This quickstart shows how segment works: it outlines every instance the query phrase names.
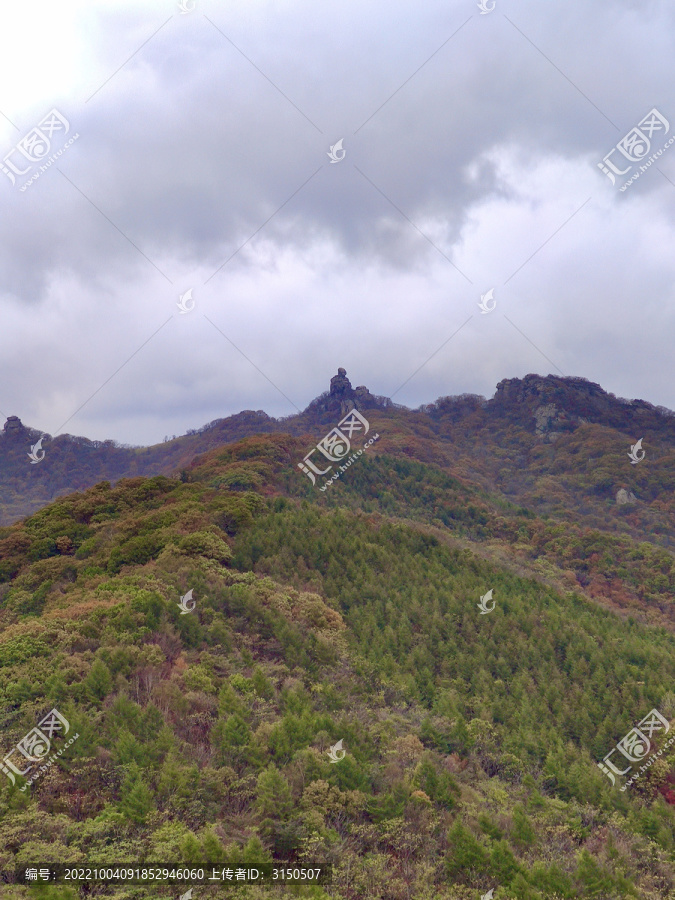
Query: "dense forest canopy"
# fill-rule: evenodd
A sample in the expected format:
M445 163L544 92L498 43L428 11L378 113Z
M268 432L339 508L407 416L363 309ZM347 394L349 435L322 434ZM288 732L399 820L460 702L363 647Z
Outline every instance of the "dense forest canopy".
M59 498L16 524L0 528L0 708L3 757L54 709L77 736L44 772L0 779L0 872L43 862L95 866L147 863L253 865L275 861L332 867L331 884L288 888L194 886L193 897L265 897L281 891L312 898L447 900L493 894L495 899L675 897L675 754L662 728L649 736L653 762L629 787L620 775L613 785L597 764L654 709L669 726L675 717L674 559L667 528L672 500L656 481L669 478L669 449L653 440L650 450L664 461L658 472L622 461L613 428L586 422L548 442L519 422L503 419L495 456L487 454L481 421L460 440L452 424L457 404L438 402L431 417L444 439L398 409L375 408L366 413L382 439L324 494L296 468L320 435L263 434L212 449L168 476L124 478ZM176 897L190 886L100 885L81 895L75 887L2 886L2 898ZM610 495L620 477L643 500L620 507ZM462 398L462 416L482 416L480 399ZM488 593L494 604L486 615L477 604ZM57 733L54 750L67 744Z

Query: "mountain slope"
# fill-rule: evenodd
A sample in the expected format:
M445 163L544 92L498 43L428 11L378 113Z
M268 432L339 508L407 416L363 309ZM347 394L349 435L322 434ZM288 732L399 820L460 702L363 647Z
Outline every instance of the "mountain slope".
M311 447L305 438L266 434L213 450L187 465L179 478L135 478L64 497L17 525L0 529L0 704L5 753L54 706L67 718L80 737L31 787L0 782L0 869L47 860L93 864L156 861L183 863L278 860L333 865L333 885L295 890L316 898L474 898L492 888L503 898L672 897L675 891L675 756L671 747L627 792L611 786L596 764L654 707L670 721L675 717L672 550L636 540L598 503L589 506L606 530L544 517L489 490L492 465L464 454L463 465L480 467L482 487L453 464L459 437L447 422L435 425L449 436L438 441L422 412L394 421L400 411L377 407L367 414L380 440L323 493L296 468ZM176 896L178 889L115 887L98 895L120 897ZM573 484L559 506L570 519L581 487ZM498 435L535 442L527 430L508 423ZM333 765L326 751L341 739L347 754ZM491 589L496 607L482 616L476 604ZM191 589L197 605L182 615L178 601ZM3 897L29 897L28 888L7 885ZM250 888L247 897L268 896L266 889ZM217 896L210 887L199 887L199 896Z
M671 412L640 401L621 401L584 379L534 376L500 382L493 400L473 396L445 397L414 412L375 395L362 386L353 389L342 368L331 380L330 390L313 401L302 414L277 421L260 412L247 411L212 423L194 433L149 448L127 448L65 435L43 440L44 460L32 465L27 454L41 434L9 419L0 435L0 524L7 524L38 509L56 497L97 483L140 475L175 474L204 452L254 434L281 432L296 436L307 435L307 448L333 428L353 406L368 418L377 417L390 453L445 465L449 471L509 500L531 506L535 511L578 520L581 515L587 523L672 546L673 493L675 489L675 418ZM627 451L640 439L644 440L645 459L631 466ZM625 491L626 505L617 506L618 491Z

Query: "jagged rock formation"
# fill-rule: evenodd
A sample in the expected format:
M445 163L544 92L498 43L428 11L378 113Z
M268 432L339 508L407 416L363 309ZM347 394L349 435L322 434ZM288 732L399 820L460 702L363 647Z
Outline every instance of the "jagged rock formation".
M535 433L546 441L552 442L558 438L565 430L572 430L568 427L575 424L569 420L565 413L561 412L554 404L547 404L536 409L534 414L535 422Z
M27 430L20 420L18 416L9 416L6 421L3 430L6 436L9 437L22 436Z
M313 400L301 416L323 424L331 421L335 424L354 408L361 412L370 409L387 409L395 406L389 398L372 395L366 386L361 385L353 388L344 368L340 367L336 375L331 378L329 392L323 394Z
M493 400L488 402L498 413L513 415L530 428L533 418L535 433L545 442L553 442L563 434L573 431L579 424L589 420L581 413L601 395L607 396L600 386L580 378L557 378L553 376L544 377L529 375L522 379L505 379L499 383ZM583 402L578 402L583 395Z
M596 423L626 431L645 431L652 429L669 432L675 439L675 415L671 410L653 405L643 400L625 400L603 390L601 386L582 377L542 376L530 374L521 379L506 379L499 382L494 397L486 403L486 408L500 416L506 416L526 428L532 430L546 441L555 439L564 433L573 431L582 423Z
M337 374L331 378L329 393L331 400L340 404L340 416L343 417L349 413L355 407L354 392L350 382L346 375L346 370L340 367Z
M634 493L626 491L625 489L620 489L616 495L616 503L619 505L623 505L631 503L637 502L637 499Z
M330 396L342 396L347 393L352 393L352 388L350 382L346 375L346 371L344 368L340 367L337 374L331 378L330 385Z

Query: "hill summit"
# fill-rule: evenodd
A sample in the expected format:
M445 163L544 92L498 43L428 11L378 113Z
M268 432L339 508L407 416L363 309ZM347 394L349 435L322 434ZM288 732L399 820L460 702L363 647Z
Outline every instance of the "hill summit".
M308 446L355 408L363 414L385 416L389 432L434 442L438 445L423 452L426 459L438 455L439 445L451 442L456 464L465 453L495 459L503 452L504 440L519 441L520 437L505 437L510 427L525 431L537 443L552 444L590 424L619 431L623 443L644 438L654 441L675 439L675 413L642 400L625 400L603 390L601 386L579 377L529 375L500 381L492 400L479 395L445 396L414 411L372 392L364 385L354 387L342 366L330 380L329 389L310 402L303 412L277 419L260 410L247 410L209 423L182 436L148 447L122 446L111 440L100 441L64 434L54 437L24 425L16 415L9 416L0 434L0 525L8 524L44 506L54 498L106 480L114 484L123 477L170 475L186 467L198 456L213 449L258 434L283 433L295 436L307 435ZM28 458L31 445L41 438L45 457L37 464ZM496 486L494 472L478 472L473 471L488 486ZM611 500L623 489L631 493L631 484L615 483ZM480 434L480 450L471 450Z
M584 380L534 376L500 383L494 398L448 397L413 412L353 386L340 369L326 392L301 414L281 420L248 410L156 448L117 448L63 435L47 442L44 459L27 461L23 425L14 418L3 431L1 461L13 458L32 491L73 474L95 481L106 466L170 467L169 476L126 477L62 497L0 533L0 864L3 900L31 900L33 887L12 883L13 871L47 863L77 867L185 866L199 896L215 896L211 873L273 863L288 872L330 873L330 883L294 887L295 896L326 900L471 900L480 896L531 900L670 900L675 897L675 578L673 417L642 402L617 400ZM297 469L308 450L335 462L345 444L327 436L357 404L378 440L324 493ZM94 886L96 897L178 896L178 886ZM246 885L248 900L269 900L268 886ZM40 897L74 897L72 889L39 891Z

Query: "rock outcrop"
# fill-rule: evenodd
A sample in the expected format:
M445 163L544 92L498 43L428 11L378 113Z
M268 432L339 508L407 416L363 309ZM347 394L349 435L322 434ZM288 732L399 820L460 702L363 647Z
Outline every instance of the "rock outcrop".
M336 375L331 378L329 391L316 398L307 408L302 415L303 419L308 417L312 420L316 420L327 423L331 421L335 424L355 408L361 412L370 409L382 409L393 406L392 402L387 398L372 395L366 386L361 385L353 388L344 368L340 367Z
M637 502L637 498L633 493L628 491L624 489L620 489L616 495L616 503L619 505L623 505Z
M565 414L558 410L554 404L546 404L548 405L538 407L534 412L535 424L535 431L537 435L545 440L552 442L558 438L569 424L571 424L569 420Z
M675 446L675 412L638 400L621 399L583 378L532 375L500 381L493 399L469 394L443 397L414 411L393 403L390 398L374 395L363 384L353 388L344 368L339 368L322 394L314 399L302 412L274 419L262 411L247 410L212 422L171 441L144 448L124 447L109 441L92 441L63 433L53 438L23 424L17 416L9 416L0 431L0 526L43 507L50 499L105 481L116 483L119 479L147 475L174 475L199 455L226 444L259 434L278 433L307 437L307 451L355 408L371 422L376 409L391 417L393 432L408 435L401 446L434 440L454 442L460 471L473 472L476 442L480 439L486 484L496 476L488 461L509 443L512 425L519 443L528 444L518 432L528 432L535 444L557 442L563 460L567 451L560 443L562 436L583 427L590 433L579 437L582 445L588 437L595 449L607 448L607 429L615 429L612 452L621 458L627 472L631 472L625 453L638 437L644 437L650 448ZM602 497L614 495L616 506L649 503L646 493L641 500L627 490L618 490L612 479L602 479ZM32 466L28 450L41 438L50 444L46 463ZM519 457L527 468L527 456L518 450ZM437 460L435 451L429 450L429 460Z
M340 403L340 417L343 417L356 407L355 398L355 393L347 376L345 368L338 368L338 373L331 378L329 396L332 403Z
M18 416L9 416L4 424L3 431L5 435L9 437L18 436L22 436L27 430L20 420Z
M498 383L494 397L485 404L488 413L504 417L534 432L545 441L554 440L562 434L571 432L584 423L595 423L629 432L657 431L675 438L675 417L670 410L650 404L642 400L625 400L603 390L601 386L584 378L548 375L544 376L530 374L522 378L505 379Z

